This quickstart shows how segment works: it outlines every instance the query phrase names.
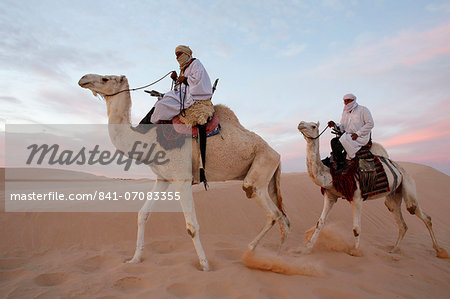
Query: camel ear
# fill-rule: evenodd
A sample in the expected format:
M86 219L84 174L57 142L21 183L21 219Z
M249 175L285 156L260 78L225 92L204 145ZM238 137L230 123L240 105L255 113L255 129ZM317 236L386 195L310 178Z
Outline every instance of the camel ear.
M125 77L123 74L120 78L120 82L123 82L125 78Z
M316 123L318 128L320 126L320 122L319 121Z

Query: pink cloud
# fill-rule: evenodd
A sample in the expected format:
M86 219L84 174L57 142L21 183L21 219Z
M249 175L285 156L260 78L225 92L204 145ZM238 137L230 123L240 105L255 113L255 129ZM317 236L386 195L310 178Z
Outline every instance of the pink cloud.
M406 49L411 46L414 46L411 52L401 60L406 66L413 66L425 61L429 60L436 56L450 53L450 39L447 37L450 36L450 25L444 25L444 26L431 29L431 30L415 34L408 34L404 37L399 38L395 43L400 46L403 45L403 49Z
M446 119L421 129L417 130L410 131L403 133L401 133L388 139L383 141L383 145L387 147L395 147L403 145L408 144L423 142L438 139L446 139L450 138L450 119Z
M337 73L342 74L346 72L353 75L359 74L378 73L386 71L398 66L404 66L411 67L430 60L441 55L446 55L450 54L450 24L447 23L440 26L421 32L405 31L397 33L380 40L380 37L372 38L362 38L351 47L351 49L339 54L331 60L316 68L316 72L323 74L327 73L331 76L335 76Z

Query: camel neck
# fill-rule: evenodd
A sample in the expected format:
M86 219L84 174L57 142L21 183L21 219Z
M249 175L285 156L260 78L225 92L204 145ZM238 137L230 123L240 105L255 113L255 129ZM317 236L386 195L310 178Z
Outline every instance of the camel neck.
M111 97L107 98L107 109L109 121L109 124L130 124L130 113L131 103L130 92L126 91Z
M319 140L317 139L315 140L307 140L307 156L306 158L308 173L314 182L316 184L322 187L325 187L330 185L332 181L332 178L330 173L326 166L321 162L319 148Z

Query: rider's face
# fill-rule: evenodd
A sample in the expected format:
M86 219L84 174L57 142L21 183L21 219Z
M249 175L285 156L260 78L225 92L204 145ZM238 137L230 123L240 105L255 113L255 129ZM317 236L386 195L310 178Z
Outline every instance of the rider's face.
M354 100L350 99L345 99L343 100L345 105L346 105L352 102Z

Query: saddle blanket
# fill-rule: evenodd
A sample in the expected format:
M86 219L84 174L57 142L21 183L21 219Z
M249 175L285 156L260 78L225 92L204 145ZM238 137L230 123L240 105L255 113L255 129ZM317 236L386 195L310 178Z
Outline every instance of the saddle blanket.
M387 177L380 159L372 154L369 147L363 147L356 155L356 157L350 161L346 168L341 171L337 171L332 167L329 169L333 179L333 185L336 190L343 195L343 197L349 201L353 201L353 195L357 188L356 179L361 184L358 170L359 164L359 159L374 159L376 175L373 186L360 186L361 190L364 190L361 195L365 201L368 197L390 191ZM325 191L322 187L321 191L323 195Z
M191 137L194 138L198 138L198 127L191 127L186 125L180 121L178 115L170 121L160 121L159 124L172 124L169 126L157 126L157 141L164 149L169 150L175 148L181 148L185 142L185 138ZM207 137L211 137L220 133L220 125L218 116L214 114L211 120L207 124L206 131Z

